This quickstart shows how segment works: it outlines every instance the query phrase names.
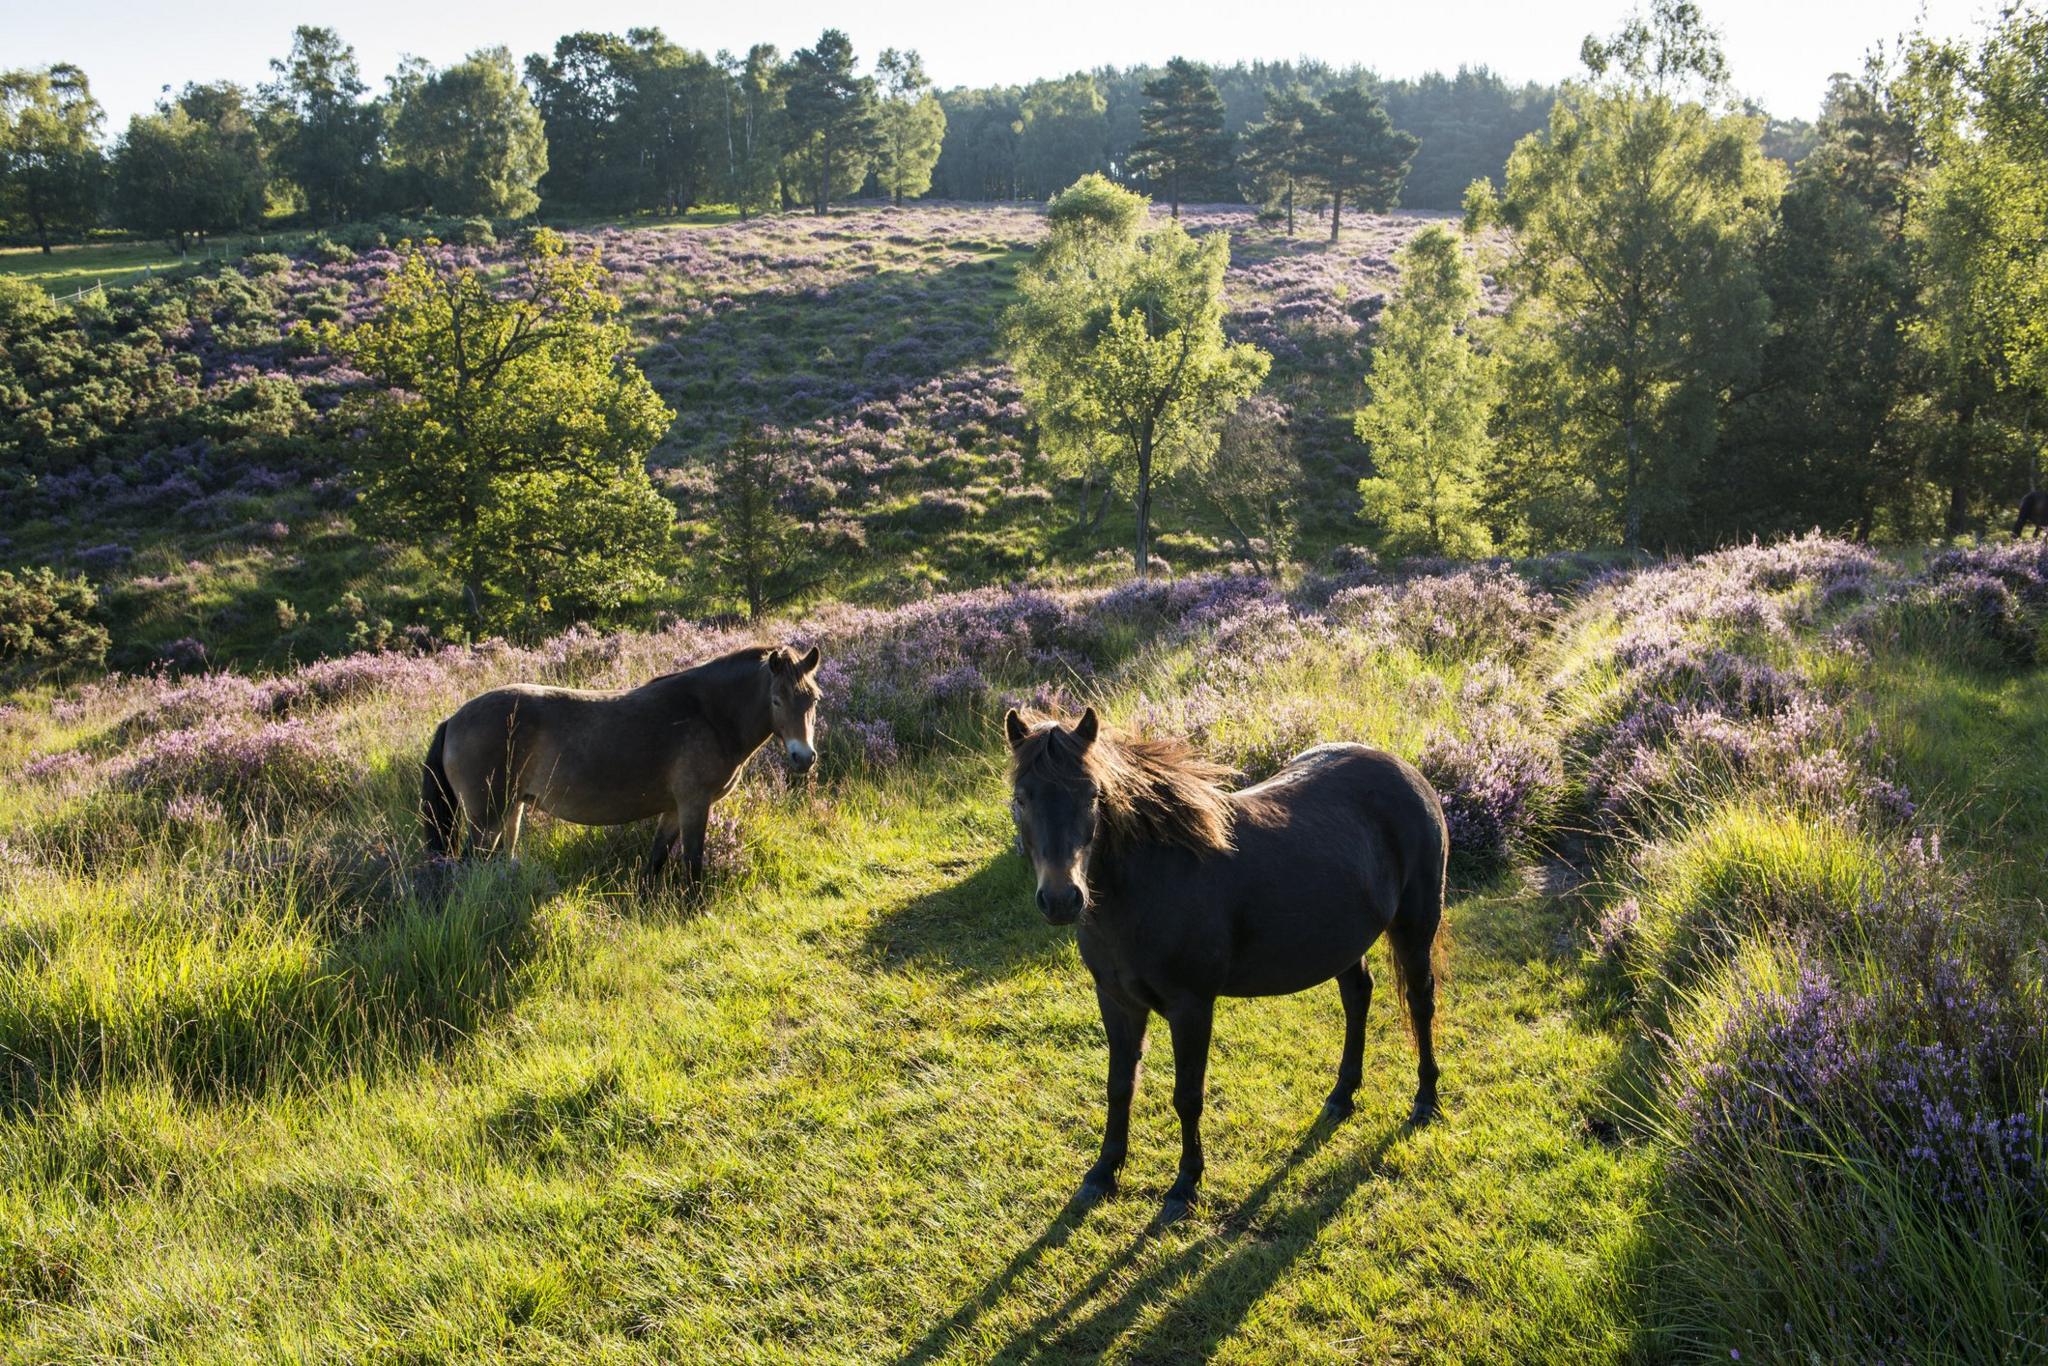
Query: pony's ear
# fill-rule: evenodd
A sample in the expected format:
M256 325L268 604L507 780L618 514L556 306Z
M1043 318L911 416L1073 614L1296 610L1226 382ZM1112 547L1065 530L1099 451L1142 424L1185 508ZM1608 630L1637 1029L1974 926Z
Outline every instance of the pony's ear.
M798 670L801 674L808 675L814 673L820 666L821 656L819 647L814 645L797 663Z
M1091 706L1085 710L1083 715L1072 728L1072 733L1075 739L1084 749L1094 743L1099 733L1099 720L1095 709Z
M768 663L771 673L779 676L787 672L789 668L789 659L788 652L785 648L777 647L769 652Z
M1012 708L1005 715L1005 729L1009 744L1014 749L1022 745L1030 733L1029 728L1016 710Z

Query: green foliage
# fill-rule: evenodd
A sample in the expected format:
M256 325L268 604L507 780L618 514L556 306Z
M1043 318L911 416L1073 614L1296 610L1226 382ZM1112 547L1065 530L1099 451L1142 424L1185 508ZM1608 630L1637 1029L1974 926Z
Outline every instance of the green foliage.
M82 70L65 62L41 69L0 72L0 223L31 232L46 255L55 236L81 236L96 223L105 165L97 142L104 115Z
M1030 198L1048 198L1081 177L1105 170L1109 164L1109 130L1106 101L1093 78L1083 72L1062 79L1036 81L1024 92L1018 111L1014 190Z
M1311 185L1313 166L1308 131L1318 113L1318 106L1299 86L1287 91L1266 91L1264 121L1247 128L1242 139L1241 164L1253 199L1265 208L1284 212L1288 237L1294 236L1298 196Z
M134 116L113 157L115 211L120 222L135 230L164 236L184 252L188 238L243 228L261 220L270 173L262 137L242 88L224 82L211 86L188 85L176 101L161 103L154 114Z
M1490 552L1491 539L1480 517L1482 474L1491 449L1486 428L1495 397L1491 362L1475 350L1469 330L1479 301L1479 277L1455 231L1438 225L1416 236L1400 253L1400 281L1394 299L1380 319L1369 382L1372 398L1356 419L1358 433L1372 450L1376 473L1359 484L1364 516L1381 526L1386 546L1397 551L1470 557Z
M876 63L883 80L883 94L878 110L878 150L874 172L878 183L896 204L923 196L929 189L946 130L945 110L932 90L917 53L885 49Z
M1914 497L1919 483L1905 478L1901 408L1914 377L1902 326L1912 307L1912 263L1902 229L1912 130L1877 66L1858 79L1837 77L1817 130L1817 142L1780 201L1777 219L1760 248L1760 277L1769 298L1772 326L1761 353L1759 390L1730 413L1719 458L1701 485L1699 519L1709 537L1800 531L1812 527L1894 539L1923 530Z
M1148 571L1153 480L1183 461L1203 458L1215 445L1215 424L1263 382L1271 358L1253 345L1227 342L1222 332L1222 282L1230 247L1225 236L1191 237L1175 222L1138 236L1143 201L1097 177L1086 177L1054 202L1052 231L1020 281L1021 300L1006 317L1004 329L1045 449L1088 475L1107 474L1132 488L1137 516L1134 562L1141 575Z
M1127 163L1132 172L1164 187L1173 217L1177 218L1184 192L1204 189L1231 164L1231 140L1225 130L1225 110L1221 97L1203 67L1178 56L1169 61L1164 71L1141 88L1149 103L1139 116L1143 132L1132 148Z
M370 530L424 547L456 567L472 617L482 624L523 624L583 612L611 610L660 579L674 514L648 480L641 461L667 429L671 414L626 355L632 346L596 260L569 257L556 234L534 233L521 275L502 292L474 268L455 266L431 244L411 251L387 288L378 318L345 333L331 324L322 333L327 344L388 387L368 404L371 433L358 458L364 523Z
M2048 19L2029 9L2008 9L1974 52L1961 45L1918 39L1909 50L1900 88L1933 163L1910 197L1906 231L1918 257L1919 307L1906 326L1914 354L1925 370L1931 474L1949 495L1943 529L1957 535L1979 516L1985 492L2027 487L2038 457L2026 429L2039 423L2048 394L2048 252L2048 110Z
M95 619L99 596L84 577L61 576L46 566L0 571L0 675L17 682L50 673L91 671L103 668L110 641L108 630Z
M1306 491L1306 478L1283 407L1275 400L1262 394L1255 395L1222 419L1213 453L1208 458L1185 465L1173 485L1176 500L1212 517L1224 527L1244 560L1278 577L1289 560L1296 529L1298 506Z
M505 48L482 49L463 61L437 72L415 61L393 79L392 153L412 204L448 214L520 219L532 213L541 202L535 188L550 164L544 124Z
M1524 139L1509 162L1504 195L1475 184L1467 219L1503 224L1515 233L1503 277L1514 297L1507 334L1506 487L1532 541L1573 544L1682 538L1696 481L1715 447L1724 395L1752 378L1769 310L1754 259L1780 188L1781 170L1761 155L1759 121L1678 98L1666 90L1681 52L1698 72L1718 69L1710 42L1688 29L1637 36L1632 26L1611 46L1588 45L1596 71L1619 68L1613 80L1568 85L1545 135Z
M1380 99L1360 86L1345 86L1327 92L1306 124L1306 175L1321 185L1330 205L1332 242L1338 241L1343 207L1348 203L1362 212L1384 212L1394 206L1419 140L1411 134L1395 129Z
M785 91L780 74L780 56L773 45L755 44L743 60L724 55L726 148L725 181L728 194L744 218L777 202L778 172L787 138Z
M274 80L263 89L268 112L276 127L275 167L302 192L314 219L330 224L365 215L378 204L385 190L381 111L369 100L354 50L331 28L302 25L295 29L289 56L271 61Z
M824 214L834 196L855 193L865 180L877 149L877 101L873 78L856 75L857 62L850 40L839 30L827 29L813 47L794 52L786 76L786 109L801 182L811 187L814 212Z
M749 427L715 460L710 508L714 529L708 549L710 562L724 586L744 600L749 620L759 620L767 609L780 605L813 582L815 568L806 533L781 504L790 491L791 480L786 457L755 428Z

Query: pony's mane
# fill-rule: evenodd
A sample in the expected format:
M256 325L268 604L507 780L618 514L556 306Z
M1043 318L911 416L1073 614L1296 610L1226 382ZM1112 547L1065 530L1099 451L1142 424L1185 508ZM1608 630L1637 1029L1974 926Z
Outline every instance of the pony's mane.
M781 647L757 644L736 649L689 667L658 676L653 682L687 679L695 682L718 683L729 681L731 675L749 672L760 665L767 657Z
M1184 739L1144 737L1102 728L1093 743L1083 748L1068 728L1044 717L1027 718L1033 728L1012 754L1012 780L1027 775L1044 781L1072 784L1084 776L1095 785L1106 832L1114 842L1175 844L1200 853L1229 851L1233 846L1232 826L1234 809L1220 783L1235 774L1231 768L1202 759Z

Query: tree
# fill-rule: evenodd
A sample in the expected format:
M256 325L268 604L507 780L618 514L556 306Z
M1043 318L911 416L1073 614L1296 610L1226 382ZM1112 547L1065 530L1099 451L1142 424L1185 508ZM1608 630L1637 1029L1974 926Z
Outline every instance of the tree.
M269 175L263 144L244 91L238 86L224 82L209 86L189 85L174 103L160 104L155 114L135 116L113 158L114 196L118 221L138 231L161 233L183 252L190 237L248 227L262 220Z
M1727 395L1752 379L1769 309L1756 269L1756 251L1778 197L1783 170L1761 154L1759 120L1715 111L1674 91L1683 64L1714 93L1719 53L1689 4L1658 0L1647 35L1632 25L1610 45L1587 40L1590 81L1569 84L1553 109L1547 134L1524 139L1510 159L1504 195L1477 181L1468 202L1468 226L1499 222L1515 233L1502 276L1511 292L1504 433L1512 496L1572 540L1614 535L1635 549L1649 527L1668 537L1682 530L1697 472L1713 451Z
M1342 208L1347 200L1362 212L1384 212L1396 205L1403 180L1419 142L1412 134L1395 130L1381 101L1356 84L1335 89L1323 96L1307 126L1307 177L1320 183L1327 192L1331 213L1331 242L1338 241Z
M104 167L97 141L104 116L82 69L62 62L40 70L17 70L0 73L0 218L28 225L44 254L50 254L53 235L81 235L96 222Z
M1184 502L1220 521L1243 556L1257 568L1277 576L1283 569L1295 527L1295 505L1303 489L1303 468L1295 451L1285 406L1266 394L1256 394L1222 419L1214 452L1205 460L1185 466L1176 487Z
M905 198L917 198L928 192L946 131L946 113L931 87L917 52L885 49L876 63L884 86L879 112L879 151L875 174L880 185L899 206Z
M270 63L275 79L261 91L272 115L282 124L283 134L274 154L277 166L304 194L309 212L318 220L334 224L362 215L377 202L381 186L383 125L380 111L365 99L369 86L362 80L354 49L328 27L298 26L288 56Z
M518 218L531 214L540 203L535 187L548 168L548 151L543 121L504 48L480 49L464 61L437 72L412 62L392 78L392 144L395 162L407 173L414 202L447 214Z
M726 156L728 192L744 220L774 202L778 165L782 158L787 131L779 55L772 45L757 44L750 48L743 61L723 52L718 59L726 74Z
M627 196L620 160L630 160L619 145L620 117L629 95L621 60L622 41L613 34L583 31L559 37L549 58L535 53L525 59L525 82L542 121L549 154L549 168L541 186L543 200L550 202L593 206L623 204Z
M385 386L367 401L368 430L356 466L365 529L424 548L456 569L471 620L483 627L614 608L657 581L672 535L673 511L647 478L642 460L666 431L672 416L629 357L633 343L595 258L570 257L556 233L538 230L516 280L502 287L431 243L411 250L389 282L377 318L345 331L329 323L320 334L329 347Z
M1998 485L2024 489L2037 471L2036 439L2028 435L2048 395L2048 168L2048 15L2015 6L2004 11L1974 52L1956 44L1919 40L1909 50L1901 87L1931 164L1910 190L1906 219L1919 287L1918 305L1906 331L1928 391L1927 445L1935 454L1929 472L1949 494L1944 529L1955 535L1973 523L1983 499Z
M1479 300L1479 277L1456 233L1438 224L1417 235L1398 255L1399 279L1394 298L1379 321L1369 382L1372 398L1356 418L1357 434L1371 447L1376 473L1359 484L1363 515L1382 526L1387 545L1402 551L1467 557L1491 553L1491 538L1479 518L1482 473L1490 448L1486 428L1495 398L1490 364L1475 350L1469 329Z
M1904 538L1921 530L1913 496L1921 486L1912 441L1900 421L1913 369L1903 327L1913 307L1913 273L1903 214L1908 179L1918 154L1908 118L1881 63L1874 61L1861 78L1836 75L1815 130L1816 141L1783 197L1773 226L1760 248L1760 276L1770 303L1771 322L1754 391L1734 405L1723 441L1725 452L1702 487L1698 532L1706 540L1797 532L1813 525L1866 537Z
M1049 197L1082 177L1105 170L1108 165L1108 130L1105 101L1092 78L1084 73L1057 80L1035 82L1022 94L1017 149L1017 175L1022 194L1033 199Z
M1144 132L1132 148L1128 165L1133 172L1165 186L1172 217L1177 219L1184 189L1199 188L1230 167L1232 142L1225 130L1225 109L1218 91L1203 67L1175 56L1160 76L1143 84L1143 93L1150 102L1139 117Z
M775 433L764 434L750 423L714 463L711 511L714 530L708 549L712 565L726 585L746 602L749 620L758 620L763 612L802 591L810 583L809 539L796 519L782 507L793 480L786 457L776 444Z
M702 54L678 47L658 29L633 29L619 51L624 90L616 134L621 161L630 161L630 204L678 214L697 203L716 180L725 129L724 73Z
M1102 467L1131 487L1137 521L1133 560L1139 574L1149 573L1153 481L1184 461L1203 458L1214 447L1217 423L1262 383L1271 359L1255 346L1227 343L1222 330L1222 283L1230 249L1226 235L1192 238L1175 222L1141 235L1146 200L1091 175L1054 201L1049 236L1019 280L1021 299L1005 317L1005 335L1043 444L1054 457L1087 471ZM1085 212L1066 203L1076 195Z
M847 36L837 29L827 29L815 46L794 53L787 76L786 107L790 126L812 186L814 213L825 214L835 190L852 194L865 181L875 141L876 99L873 78L856 76L856 58Z
M1266 91L1264 121L1247 128L1242 141L1241 165L1252 199L1266 208L1284 212L1288 237L1295 235L1297 195L1313 169L1307 132L1318 111L1315 102L1297 86L1289 91Z

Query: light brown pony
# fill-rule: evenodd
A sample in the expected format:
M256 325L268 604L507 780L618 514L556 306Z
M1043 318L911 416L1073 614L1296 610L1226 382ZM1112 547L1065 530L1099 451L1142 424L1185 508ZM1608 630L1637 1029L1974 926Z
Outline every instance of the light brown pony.
M815 763L814 730L819 652L756 645L617 693L520 684L494 689L469 700L435 730L425 761L421 797L422 824L430 850L446 857L462 845L515 848L526 806L581 825L618 825L658 816L659 824L647 865L650 873L661 870L679 841L690 879L701 875L709 808L732 788L742 765L773 736L782 739L792 767L805 772Z

